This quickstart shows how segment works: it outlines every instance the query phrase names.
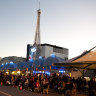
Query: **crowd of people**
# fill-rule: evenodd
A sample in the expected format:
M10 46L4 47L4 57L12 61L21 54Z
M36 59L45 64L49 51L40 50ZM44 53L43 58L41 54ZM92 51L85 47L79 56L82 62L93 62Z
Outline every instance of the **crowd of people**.
M66 96L72 96L72 94L74 94L73 96L75 96L76 92L88 92L89 96L96 96L95 89L96 91L96 83L94 78L93 77L90 81L86 81L86 79L81 77L76 78L78 79L72 78L71 77L64 75L66 74L60 74L58 75L55 73L49 76L45 74L31 74L28 76L22 75L24 76L20 75L19 76L13 75L9 75L3 74L1 71L0 76L0 81L1 85L11 86L17 88L21 90L26 90L35 92L44 93L48 94L48 90L49 88L59 93L60 94L64 94Z

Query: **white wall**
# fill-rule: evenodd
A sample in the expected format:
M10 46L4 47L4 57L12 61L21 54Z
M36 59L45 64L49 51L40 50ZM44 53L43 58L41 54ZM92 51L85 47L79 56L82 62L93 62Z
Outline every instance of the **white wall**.
M64 51L65 54L54 52L53 51L53 47L51 46L41 46L42 48L41 55L46 57L46 58L50 56L50 55L54 53L57 57L59 57L63 59L65 59L66 56L68 59L68 50L64 49L65 53Z

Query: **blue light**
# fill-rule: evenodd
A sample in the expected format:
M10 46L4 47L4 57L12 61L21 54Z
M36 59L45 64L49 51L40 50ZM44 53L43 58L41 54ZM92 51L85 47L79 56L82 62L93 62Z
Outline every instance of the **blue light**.
M13 64L12 60L11 62L10 60L10 64Z
M33 71L33 73L37 74L35 73L42 74L46 74L50 76L50 72L38 71Z
M30 59L29 60L29 61L33 61L33 58L32 58Z
M42 59L42 56L39 56L39 59Z
M35 72L35 74L39 72L35 71L33 71L34 74Z
M59 70L60 73L65 73L65 70Z
M36 52L36 48L32 48L31 50L32 52Z
M2 62L2 67L4 65Z
M54 58L57 56L54 54L49 55Z
M38 71L38 73L43 73L40 71Z
M50 72L46 72L44 73L50 76Z

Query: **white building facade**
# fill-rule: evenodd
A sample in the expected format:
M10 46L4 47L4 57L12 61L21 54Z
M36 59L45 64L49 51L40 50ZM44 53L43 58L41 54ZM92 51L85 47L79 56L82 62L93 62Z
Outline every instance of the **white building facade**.
M45 56L46 58L50 56L51 54L55 54L56 56L61 58L65 60L69 59L68 58L68 56L69 50L66 48L61 47L53 45L48 44L44 43L46 44L41 44L41 56Z

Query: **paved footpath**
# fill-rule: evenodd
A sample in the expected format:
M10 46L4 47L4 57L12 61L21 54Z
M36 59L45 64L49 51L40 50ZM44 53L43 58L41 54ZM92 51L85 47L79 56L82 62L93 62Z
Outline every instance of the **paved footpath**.
M55 92L51 91L49 91L49 94L45 94L37 93L29 91L23 90L19 90L19 89L8 86L1 86L0 84L0 96L63 96Z
M49 90L49 94L42 94L29 91L23 90L19 90L19 89L8 86L1 86L0 84L0 96L65 96L63 95L59 94L51 90ZM86 95L78 94L77 96L88 96Z

